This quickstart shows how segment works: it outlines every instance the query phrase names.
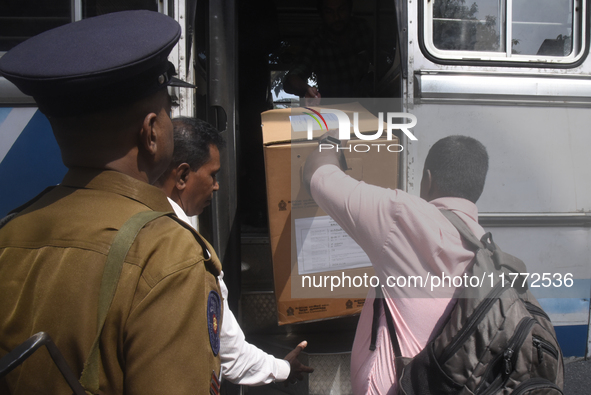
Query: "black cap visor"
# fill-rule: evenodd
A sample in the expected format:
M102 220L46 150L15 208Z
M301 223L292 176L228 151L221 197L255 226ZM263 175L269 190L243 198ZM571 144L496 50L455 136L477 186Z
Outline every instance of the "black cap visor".
M196 86L175 77L172 77L170 83L167 85L175 87L192 88L196 88Z

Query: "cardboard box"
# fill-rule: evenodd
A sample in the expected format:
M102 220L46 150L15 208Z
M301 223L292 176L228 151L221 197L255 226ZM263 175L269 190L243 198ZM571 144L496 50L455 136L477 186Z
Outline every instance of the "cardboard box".
M348 277L356 280L371 277L375 272L366 258L366 266L340 269L341 258L350 266L360 265L362 260L355 249L361 250L319 207L302 185L302 170L308 155L319 147L317 138L327 130L313 130L314 140L307 140L307 133L292 133L290 117L301 114L300 109L280 109L263 112L262 117L263 138L266 173L268 208L275 291L277 303L279 325L291 323L318 320L360 313L369 287L331 287L330 282L322 286L319 281L329 278L334 282L334 275L342 278L344 283ZM349 140L350 151L345 151L348 167L347 173L354 178L372 184L393 189L397 187L399 154L381 147L380 151L364 152L370 144L383 144L387 146L398 144L398 139L394 136L393 140ZM379 120L357 103L326 107L343 111L353 120L353 112L359 113L359 129L361 133L375 133ZM342 246L332 250L318 259L314 257L318 243L311 247L304 235L310 235L312 230L324 235L326 225L330 227L330 235L337 238ZM337 254L341 248L352 248L355 253ZM322 243L329 238L322 236L317 239ZM325 250L320 244L321 253ZM320 107L312 110L321 111ZM306 286L302 287L302 279Z

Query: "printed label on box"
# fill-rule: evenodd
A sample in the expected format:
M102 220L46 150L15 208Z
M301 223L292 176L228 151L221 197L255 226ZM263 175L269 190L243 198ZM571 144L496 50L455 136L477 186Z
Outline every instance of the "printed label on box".
M295 219L296 244L299 275L337 270L351 269L371 266L371 262L362 248L329 216L314 217Z

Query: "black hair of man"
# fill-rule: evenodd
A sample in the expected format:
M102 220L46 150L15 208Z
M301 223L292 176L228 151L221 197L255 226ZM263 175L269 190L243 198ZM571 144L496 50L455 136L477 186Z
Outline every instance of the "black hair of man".
M196 171L210 159L210 146L213 145L220 149L224 147L226 143L224 137L210 124L205 121L196 118L184 117L173 118L174 136L174 152L169 169L175 168L182 163L188 163L192 170Z
M444 138L436 142L430 149L425 162L425 169L430 170L433 181L438 188L441 196L464 198L475 203L479 198L483 190L488 168L488 155L485 147L477 140L468 136L455 135Z

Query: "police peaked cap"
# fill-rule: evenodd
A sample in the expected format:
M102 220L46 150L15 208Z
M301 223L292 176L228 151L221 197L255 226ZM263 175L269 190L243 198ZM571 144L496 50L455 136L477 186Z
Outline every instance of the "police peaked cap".
M137 10L106 14L72 23L47 31L29 39L15 47L0 58L0 74L13 83L25 94L33 96L42 111L47 115L66 116L106 109L128 104L148 96L169 85L191 87L192 85L174 78L175 72L174 66L166 59L181 35L181 27L173 18L151 11Z

